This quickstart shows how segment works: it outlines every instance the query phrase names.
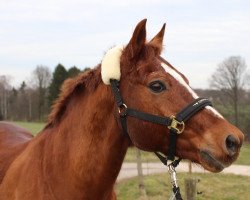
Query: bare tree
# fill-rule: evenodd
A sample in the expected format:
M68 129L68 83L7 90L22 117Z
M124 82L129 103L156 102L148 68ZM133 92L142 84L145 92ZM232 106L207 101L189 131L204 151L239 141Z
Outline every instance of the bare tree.
M234 110L234 114L235 124L237 127L239 124L239 107L240 93L243 91L247 78L246 72L247 66L244 59L242 57L238 56L231 56L223 61L223 62L219 64L216 70L212 76L210 80L210 86L213 88L218 89L224 93L231 101Z
M38 112L39 120L42 120L42 117L45 111L46 104L45 100L46 99L47 90L51 80L51 72L49 68L45 66L39 64L33 72L33 80L37 89L38 89ZM30 108L30 112L31 114L31 109L33 108ZM31 106L31 101L30 104Z
M18 95L17 99L18 109L16 112L17 112L18 119L23 121L27 121L29 116L29 111L28 113L29 109L28 99L27 90L27 85L25 81L23 81L20 86L18 90Z
M0 77L0 116L1 114L0 118L7 119L8 115L8 91L10 90L10 86L9 81L10 83L10 77L3 75L1 76Z

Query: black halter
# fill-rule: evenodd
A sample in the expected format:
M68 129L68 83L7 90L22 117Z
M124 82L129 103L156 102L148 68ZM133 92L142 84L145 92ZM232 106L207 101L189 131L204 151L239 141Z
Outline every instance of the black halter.
M206 106L212 106L212 102L207 99L203 98L196 98L193 102L183 109L175 116L165 117L154 115L129 108L127 106L123 101L119 89L119 80L111 79L110 81L113 93L114 93L116 103L117 103L119 113L122 127L125 134L129 137L128 131L127 130L127 126L126 122L127 116L129 116L154 123L162 125L167 126L170 131L169 140L169 149L166 157L155 151L155 153L164 165L167 165L167 161L170 160L174 161L169 168L171 173L175 173L175 168L179 163L181 159L175 160L176 147L176 143L178 135L184 131L185 127L185 122L202 109ZM172 180L176 183L173 184L173 191L177 199L182 199L180 193L176 180Z
M157 153L157 155L161 156L160 160L164 163L163 164L167 165L167 160L172 160L172 162L175 158L176 146L177 136L183 132L185 128L185 122L198 112L204 108L206 106L212 106L212 102L207 99L203 98L198 98L196 99L190 104L182 110L175 116L168 117L164 117L150 114L133 109L127 107L125 103L123 102L119 89L119 81L112 79L110 81L111 85L115 98L118 108L119 116L120 114L121 124L125 134L129 135L127 131L126 118L128 116L134 117L142 120L147 121L158 124L167 126L170 130L169 149L167 157L162 159L161 155Z

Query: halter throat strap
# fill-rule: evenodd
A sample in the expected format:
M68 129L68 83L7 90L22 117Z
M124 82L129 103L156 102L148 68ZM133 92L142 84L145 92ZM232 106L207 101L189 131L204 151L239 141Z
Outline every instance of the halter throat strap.
M119 81L114 79L110 80L112 90L118 107L118 112L120 116L121 123L123 130L124 134L125 134L130 138L127 130L127 126L126 122L127 116L137 118L141 120L166 126L168 127L170 135L169 136L169 149L166 157L155 151L155 153L164 165L167 165L167 161L175 159L176 148L176 144L178 135L184 131L185 127L185 122L202 109L207 106L212 106L212 102L207 99L203 98L197 98L191 103L179 112L176 116L166 117L154 115L140 111L135 109L129 108L126 105L123 101L119 88Z

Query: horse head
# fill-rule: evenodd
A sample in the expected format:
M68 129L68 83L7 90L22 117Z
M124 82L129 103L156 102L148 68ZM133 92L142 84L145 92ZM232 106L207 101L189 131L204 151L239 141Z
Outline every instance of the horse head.
M119 89L122 97L127 107L133 108L148 113L159 116L172 116L176 114L185 107L198 98L197 94L192 90L186 77L166 61L160 57L163 47L163 40L165 29L165 23L157 35L150 41L146 41L146 20L142 20L136 27L132 36L128 44L124 47L115 47L108 52L102 64L102 79L105 84L110 84L110 79L115 79L119 80ZM219 172L236 160L238 156L244 138L242 132L237 128L231 124L211 106L206 106L186 122L184 131L178 135L176 146L176 156L181 158L190 160L201 165L206 169L213 172ZM169 131L168 127L128 116L126 121L127 131L133 145L142 150L154 152L158 151L166 155L169 150Z

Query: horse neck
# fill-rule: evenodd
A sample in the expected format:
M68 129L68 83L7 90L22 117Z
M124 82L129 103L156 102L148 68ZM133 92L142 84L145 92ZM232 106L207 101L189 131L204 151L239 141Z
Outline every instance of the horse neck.
M99 191L91 191L97 194L106 193L110 188L112 189L119 172L130 141L124 137L115 117L115 111L116 107L114 102L113 95L108 87L101 83L91 95L87 92L78 98L72 99L67 108L64 116L59 125L50 129L53 133L53 140L50 139L50 143L53 141L51 152L57 152L56 160L51 161L49 158L49 163L58 162L53 164L54 166L59 166L64 171L63 174L71 176L69 180L73 182L68 184L74 185L83 191L85 185L92 185L95 190L99 189ZM57 167L54 172L60 171ZM72 174L74 174L74 178L72 178Z

